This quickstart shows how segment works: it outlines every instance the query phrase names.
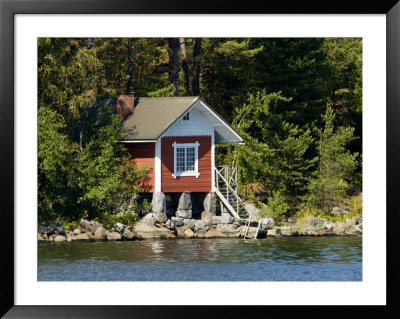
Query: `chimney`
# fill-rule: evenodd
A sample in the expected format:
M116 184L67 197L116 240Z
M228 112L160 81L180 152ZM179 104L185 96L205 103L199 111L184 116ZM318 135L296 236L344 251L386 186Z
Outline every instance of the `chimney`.
M122 92L117 94L117 114L121 120L125 120L128 116L134 112L134 93L132 92Z

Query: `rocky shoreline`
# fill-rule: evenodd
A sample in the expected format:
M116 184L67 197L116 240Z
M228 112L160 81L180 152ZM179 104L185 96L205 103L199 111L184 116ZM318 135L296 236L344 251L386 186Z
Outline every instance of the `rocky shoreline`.
M106 229L101 223L94 221L82 220L76 229L65 230L61 224L46 226L38 226L38 241L43 242L101 241L113 241L159 239L185 239L232 238L243 238L243 233L247 234L246 238L255 238L257 232L257 239L275 237L325 236L362 236L362 219L347 219L343 222L333 223L323 218L308 217L302 225L296 221L284 226L276 226L272 218L262 218L260 228L257 221L252 221L247 227L245 219L234 219L229 213L224 213L220 216L211 215L204 211L200 219L196 219L177 217L166 218L165 214L157 213L149 213L137 224L131 227L117 222L112 228Z

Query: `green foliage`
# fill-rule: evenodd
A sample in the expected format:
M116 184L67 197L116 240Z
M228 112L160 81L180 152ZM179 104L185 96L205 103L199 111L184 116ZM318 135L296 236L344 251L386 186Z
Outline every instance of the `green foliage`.
M331 108L327 107L326 113L323 117L325 124L325 129L320 132L320 139L318 144L319 162L318 170L314 173L314 177L311 180L308 188L310 193L306 196L307 200L311 205L328 212L332 209L338 199L343 199L349 189L353 173L357 166L358 153L352 153L345 148L346 144L355 139L353 134L354 128L340 128L335 131L333 123L335 116Z
M267 217L271 217L275 219L280 219L288 211L290 207L282 193L278 191L274 191L271 197L269 197L267 206L261 211L261 215Z
M105 228L108 229L112 228L116 223L120 223L129 226L127 227L131 227L134 225L138 222L137 218L133 215L129 213L128 213L121 215L117 215L111 214L107 212L104 212L99 215L96 219L97 220L101 223L102 223Z
M360 156L362 149L362 40L357 38L202 38L201 54L195 58L200 64L200 95L244 137L245 145L216 147L216 154L218 163L233 164L239 166L239 180L241 193L274 206L274 213L280 216L286 203L292 210L300 207L300 198L310 210L327 211L333 205L344 205L344 198L349 201L348 206L361 213L362 202L347 196L362 189L362 169ZM112 213L123 199L138 192L138 183L145 175L144 170L134 170L121 145L115 143L122 135L118 122L101 99L126 90L129 76L135 96L173 96L168 74L168 41L164 38L94 38L88 39L38 38L38 194L39 220L80 220L84 215L93 218ZM194 63L194 38L185 38L189 77L193 77ZM183 95L183 73L180 69L180 91ZM143 205L134 210L147 210ZM331 110L325 114L327 104Z
M228 148L225 159L228 163L234 161L239 168L238 180L241 185L252 183L260 183L269 194L275 191L280 192L285 196L305 192L310 169L315 163L316 159L307 157L307 151L314 140L309 129L304 130L283 120L271 110L281 107L291 101L278 93L267 94L263 91L249 96L247 104L240 108L235 108L235 117L232 124L244 139L245 145Z

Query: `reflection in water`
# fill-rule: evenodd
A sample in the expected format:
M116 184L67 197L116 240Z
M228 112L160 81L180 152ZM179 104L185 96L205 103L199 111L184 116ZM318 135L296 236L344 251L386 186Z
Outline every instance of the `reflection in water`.
M357 281L362 280L362 237L310 237L308 238L282 238L259 240L223 239L215 240L167 240L116 242L104 242L84 243L80 242L64 243L41 243L38 247L38 280L97 281L251 281Z

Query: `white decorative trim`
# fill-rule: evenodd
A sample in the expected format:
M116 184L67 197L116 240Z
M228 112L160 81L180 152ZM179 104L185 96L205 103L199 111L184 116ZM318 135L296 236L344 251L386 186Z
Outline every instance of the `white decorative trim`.
M211 138L211 170L212 174L211 179L211 186L212 192L215 192L215 169L214 171L215 165L215 141L214 130L213 130Z
M159 138L155 144L155 182L154 191L157 192L161 192L162 179L161 176L161 138Z
M170 174L175 178L179 177L194 176L195 176L197 179L200 175L198 167L198 148L201 144L197 141L194 143L176 143L176 141L171 145L174 149L174 174ZM195 170L191 171L177 172L177 151L176 153L177 148L188 148L190 147L195 149ZM186 156L185 158L185 166L186 164Z

